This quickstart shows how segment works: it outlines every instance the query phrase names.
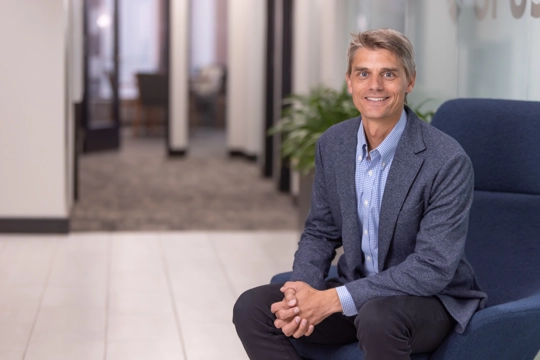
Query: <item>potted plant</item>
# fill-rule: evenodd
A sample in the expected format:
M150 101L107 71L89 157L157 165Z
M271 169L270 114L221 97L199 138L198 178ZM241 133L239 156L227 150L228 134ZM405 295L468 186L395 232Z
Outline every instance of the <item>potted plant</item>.
M292 95L283 100L286 107L282 113L282 117L276 125L269 132L270 136L278 133L283 134L281 148L282 158L289 158L292 169L300 172L301 176L298 200L300 228L303 228L303 223L309 211L315 163L315 147L318 139L330 126L359 115L345 84L340 91L324 86L315 87L306 95Z

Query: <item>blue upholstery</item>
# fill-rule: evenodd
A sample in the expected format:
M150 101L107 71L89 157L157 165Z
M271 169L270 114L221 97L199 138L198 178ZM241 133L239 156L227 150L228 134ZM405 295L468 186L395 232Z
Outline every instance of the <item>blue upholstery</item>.
M480 285L488 295L488 307L476 313L463 334L452 332L431 356L425 354L413 355L411 359L452 360L508 360L532 360L540 349L540 102L482 99L458 99L449 101L442 105L433 118L432 125L452 136L462 145L472 161L475 173L475 193L471 210L466 252L467 259L472 263ZM364 358L356 343L343 346L314 346L291 340L305 359L321 359L357 360ZM288 280L289 273L275 275L271 282L284 282Z

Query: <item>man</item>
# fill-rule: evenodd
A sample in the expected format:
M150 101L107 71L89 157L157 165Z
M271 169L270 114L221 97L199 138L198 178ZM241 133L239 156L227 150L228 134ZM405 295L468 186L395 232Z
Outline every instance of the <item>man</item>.
M486 295L479 290L471 267L463 256L473 189L473 171L469 158L455 140L423 122L405 105L407 93L413 90L416 75L412 45L402 33L388 29L377 29L355 35L349 47L346 80L354 103L362 115L331 127L317 142L316 166L311 209L296 253L290 281L284 284L262 286L245 292L237 301L234 311L234 324L250 359L301 359L288 339L325 344L341 344L358 341L366 360L409 359L410 354L433 351L452 329L462 333L474 312L484 306ZM325 282L335 249L343 245L344 253L339 260L337 278Z

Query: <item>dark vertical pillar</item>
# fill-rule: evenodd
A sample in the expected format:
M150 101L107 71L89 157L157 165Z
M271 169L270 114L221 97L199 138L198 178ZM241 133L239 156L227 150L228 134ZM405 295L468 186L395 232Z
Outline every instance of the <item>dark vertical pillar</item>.
M171 101L170 96L170 50L171 46L170 41L171 26L170 21L170 0L161 0L161 18L163 22L161 25L162 36L159 37L163 40L163 53L161 54L162 58L161 64L163 65L163 70L166 75L166 82L168 98L165 108L165 140L166 151L169 156L172 152L170 144L170 105Z
M280 101L291 94L292 90L292 51L293 29L293 0L283 0L283 6L282 4L283 14L282 13L283 24L282 33L283 37L281 42L282 46L281 73L281 99L277 99ZM281 168L278 187L280 191L289 192L291 187L290 180L291 176L289 160L285 158L281 163ZM283 104L281 108L283 111ZM282 114L278 114L279 117Z
M267 136L267 132L274 125L274 69L275 17L275 0L267 0L267 18L266 41L266 82L265 106L264 141L264 154L262 171L262 175L268 178L273 176L273 153L274 149L272 137Z
M290 172L288 160L274 159L274 154L280 153L274 148L275 143L273 138L266 136L267 131L271 128L280 117L282 108L281 104L284 97L290 95L292 90L292 70L293 8L293 0L267 0L266 70L266 104L263 170L263 176L276 178L278 190L285 192L290 191ZM280 164L274 168L274 163ZM273 172L279 170L279 175Z

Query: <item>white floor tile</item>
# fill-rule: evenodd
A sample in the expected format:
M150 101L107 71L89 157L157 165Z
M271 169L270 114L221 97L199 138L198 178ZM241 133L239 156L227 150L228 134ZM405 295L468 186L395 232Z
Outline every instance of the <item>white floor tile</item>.
M87 334L90 336L104 335L106 327L106 309L92 308L85 309L77 308L64 308L42 308L39 312L35 326L34 333L60 333Z
M0 290L0 323L33 323L36 319L43 290L42 288L27 287L21 288L15 287L11 287L7 289Z
M181 341L117 341L108 341L107 350L106 360L146 360L150 359L155 360L185 360L180 342Z
M168 286L164 272L163 274L159 274L136 273L115 271L111 273L110 284L110 292L121 293L125 292L129 293L140 292L168 292Z
M0 325L0 352L16 352L25 350L29 341L32 330L33 324L31 323L22 323L18 322L14 323L2 322Z
M136 292L130 293L126 292L110 294L109 314L112 316L135 316L139 315L148 316L158 316L173 317L173 310L171 296L169 291L165 292Z
M5 360L23 360L23 359L25 352L23 351L4 351L0 350L0 359Z
M106 307L107 293L107 288L104 282L101 284L97 283L81 285L79 284L71 286L57 287L53 285L48 286L44 294L42 304L42 309L53 308L71 308L85 310L83 309L99 308L103 309Z
M238 360L247 359L245 352L232 323L225 325L226 324L189 325L182 328L183 338L188 360L195 359L236 359ZM211 346L209 346L209 339L211 339Z
M133 316L109 316L108 331L107 337L109 342L133 341L137 340L144 341L158 341L173 342L178 341L180 337L175 319L171 316L167 317L162 316L158 317L154 316L149 316L135 315Z
M32 337L24 360L71 360L75 359L80 360L103 360L105 352L105 343L104 338L93 336L85 336L75 335L71 333L65 333L63 334L41 334Z
M273 274L290 269L297 241L296 232L194 232L144 233L83 233L66 236L0 236L0 360L21 360L28 345L26 360L71 359L84 360L103 359L105 354L108 360L184 359L182 340L188 355L185 360L241 360L247 358L232 324L232 309L237 297L243 290L267 283ZM208 338L213 338L212 346L208 346ZM180 323L180 334L178 329L176 315Z

